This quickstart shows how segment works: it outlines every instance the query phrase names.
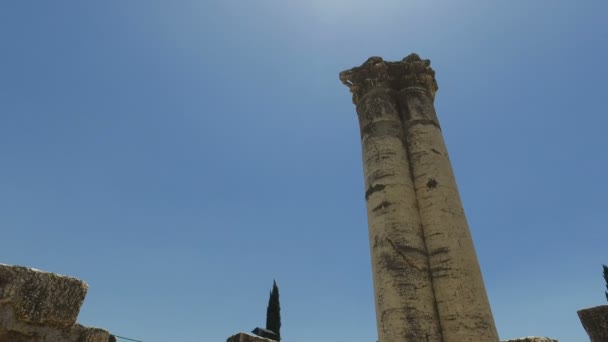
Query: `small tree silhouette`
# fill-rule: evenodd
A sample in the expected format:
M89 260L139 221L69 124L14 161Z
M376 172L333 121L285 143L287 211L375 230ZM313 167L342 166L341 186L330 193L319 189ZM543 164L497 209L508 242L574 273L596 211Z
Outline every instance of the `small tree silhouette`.
M603 275L606 282L606 289L608 290L608 267L607 265L603 265ZM607 301L608 301L608 291L606 291L605 293Z
M280 314L279 291L276 281L273 282L273 288L271 292L267 309L267 314L266 329L273 331L277 336L279 341L281 340L280 335L281 319Z

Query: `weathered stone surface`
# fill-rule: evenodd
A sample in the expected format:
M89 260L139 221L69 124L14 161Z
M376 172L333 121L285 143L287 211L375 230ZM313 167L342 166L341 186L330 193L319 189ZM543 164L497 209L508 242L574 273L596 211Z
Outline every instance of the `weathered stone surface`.
M405 141L394 92L391 85L392 79L390 65L378 57L371 57L362 66L340 73L340 80L350 88L356 104L360 127L367 213L376 309L378 336L380 341L417 341L442 342L429 269L427 251L425 246L408 156L406 152Z
M398 90L404 87L416 86L420 86L428 90L433 96L438 88L435 78L435 71L429 67L431 61L427 60L421 60L416 54L412 54L397 62L391 62L385 61L380 57L375 56L370 58L360 66L341 72L339 76L342 83L348 87L353 95L353 103L357 104L362 97L380 84L389 88ZM408 63L414 59L418 59L422 63Z
M414 53L398 62L386 62L380 57L370 57L363 65L340 73L340 79L351 91L359 119L366 187L366 196L379 341L498 342L498 337L474 247L439 124L434 107L434 97L438 87L429 60L424 60Z
M276 342L276 341L269 339L249 334L245 333L239 333L232 336L227 339L227 342Z
M0 264L0 342L116 342L116 338L103 329L85 327L75 323L78 314L87 290L87 284L77 279L18 266L12 266Z
M587 309L579 310L577 313L585 330L590 338L591 342L604 342L608 341L608 304Z
M85 298L88 286L84 282L74 278L40 271L30 268L0 264L0 305L13 307L17 320L34 324L41 324L59 327L67 327L73 325L76 321L81 306Z
M533 337L528 337L515 339L503 341L504 342L558 342L558 340L552 339L545 337L535 337L531 336Z
M8 305L0 305L0 342L110 342L114 341L109 332L102 329L85 327L78 324L61 328L52 326L33 324L22 321L17 318L13 307Z
M407 147L418 206L424 234L436 303L444 342L498 342L498 336L475 250L449 157L434 106L434 97L437 87L429 61L412 54L401 61L400 73L396 74L397 96Z

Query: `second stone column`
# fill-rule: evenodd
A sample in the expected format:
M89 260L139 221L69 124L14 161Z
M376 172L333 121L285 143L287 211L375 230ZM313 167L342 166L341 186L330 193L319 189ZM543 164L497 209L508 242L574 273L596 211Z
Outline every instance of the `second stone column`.
M437 86L429 60L421 60L417 55L412 54L399 63L395 63L396 88L398 89L398 101L406 137L408 154L424 233L438 313L443 335L444 342L498 342L498 337L472 239L462 205L446 147L434 108L434 97Z

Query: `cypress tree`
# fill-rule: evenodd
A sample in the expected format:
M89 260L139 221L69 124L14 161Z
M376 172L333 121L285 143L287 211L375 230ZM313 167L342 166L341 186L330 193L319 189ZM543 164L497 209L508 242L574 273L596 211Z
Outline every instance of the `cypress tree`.
M280 342L280 332L281 322L280 311L279 294L279 290L275 280L274 282L272 290L270 293L269 301L267 311L266 329L273 331L277 336Z
M603 275L606 282L606 289L608 290L608 267L607 265L603 265ZM608 301L608 291L606 291L605 293L607 301Z

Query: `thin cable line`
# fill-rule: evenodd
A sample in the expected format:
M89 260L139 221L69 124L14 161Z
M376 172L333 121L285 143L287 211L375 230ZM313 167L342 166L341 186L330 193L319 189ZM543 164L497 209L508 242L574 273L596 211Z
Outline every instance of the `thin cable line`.
M129 338L123 337L116 335L114 335L115 337L126 340L138 342L144 342L140 340L137 340Z

